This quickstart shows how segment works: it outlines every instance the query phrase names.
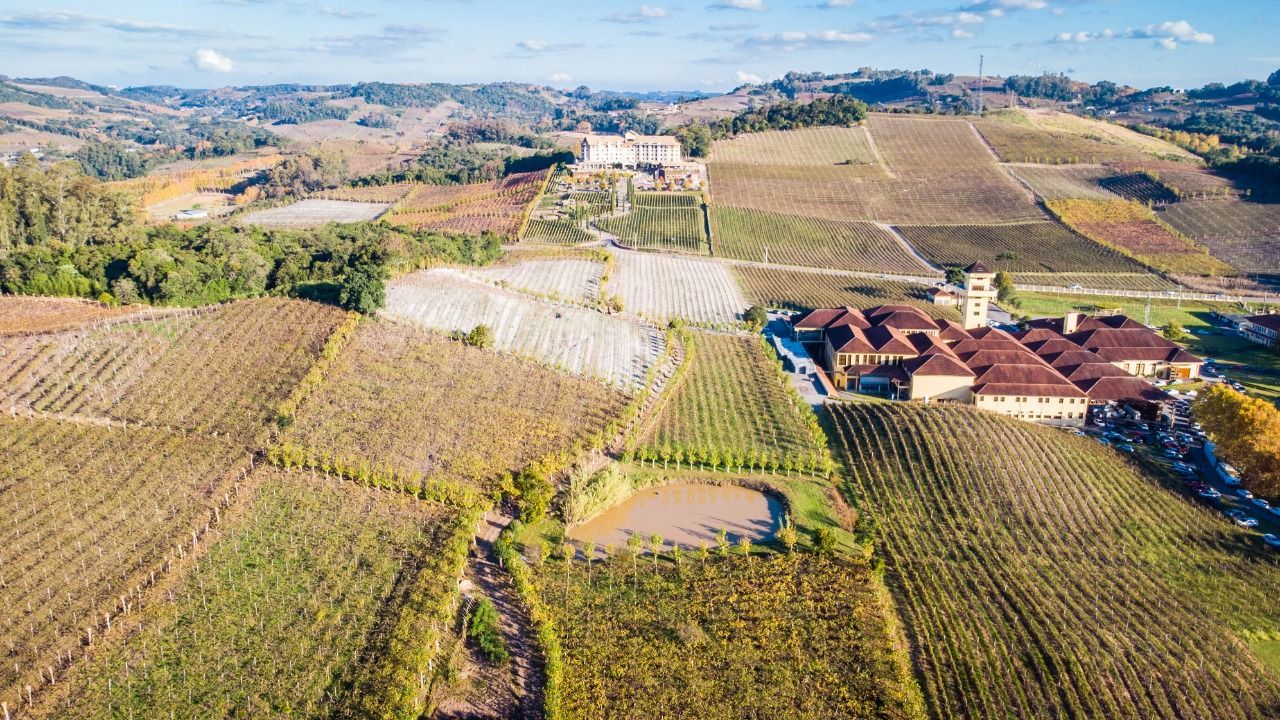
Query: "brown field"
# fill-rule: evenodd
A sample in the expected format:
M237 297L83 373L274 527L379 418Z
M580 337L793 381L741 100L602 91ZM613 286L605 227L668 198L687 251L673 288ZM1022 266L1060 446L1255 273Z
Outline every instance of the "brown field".
M416 185L384 218L393 225L472 233L488 231L513 239L518 232L532 203L536 200L546 177L546 170L512 175L493 182L464 185Z
M1015 112L1014 116L1003 112L979 121L975 125L1004 162L1056 165L1085 163L1090 164L1114 161L1140 159L1146 156L1138 148L1117 144L1109 144L1097 139L1061 130L1047 130L1036 126L1025 120L1025 115Z
M899 232L924 255L941 266L964 267L979 259L995 269L1019 272L1142 272L1145 268L1130 258L1073 232L1054 222L1002 225L898 226Z
M1209 248L1210 252L1242 273L1280 276L1280 205L1227 200L1181 202L1164 208L1160 213L1161 218L1179 231Z
M625 396L601 383L577 378L513 357L465 346L434 333L389 320L366 320L334 364L325 383L304 402L285 440L331 456L372 459L400 470L429 476L442 474L489 486L503 473L514 471L551 453L560 452L602 430L624 405Z
M1123 200L1095 201L1078 199L1047 202L1049 209L1067 225L1088 238L1118 250L1152 267L1169 272L1207 275L1232 274L1231 267L1214 258L1187 238L1175 234L1165 225L1159 222L1149 209L1138 203Z
M191 551L192 531L207 524L249 458L247 450L228 438L187 435L159 429L108 427L92 424L9 417L0 417L0 443L5 448L0 470L0 507L6 519L0 557L3 579L0 608L0 700L16 713L25 705L24 685L42 691L50 667L60 676L65 665L83 658L90 639L107 633L108 619L138 607L143 589L163 577L171 561L179 560L178 544Z
M717 144L709 166L713 204L837 220L912 224L1010 222L1043 219L1027 193L1005 174L966 120L907 118L873 114L866 124L883 163L874 165L840 164L851 159L833 150L823 151L792 131L775 131L743 136ZM789 165L777 164L776 158L789 155L794 143L803 150ZM799 164L802 156L809 164Z
M1033 190L1035 194L1045 200L1078 199L1112 200L1118 197L1100 186L1098 182L1115 174L1110 168L1100 165L1051 165L1018 164L1006 166L1008 170Z
M8 334L49 332L71 328L95 322L146 311L148 309L135 306L114 307L76 298L66 298L0 295L0 335Z
M959 315L955 308L933 305L924 298L928 286L892 281L851 277L825 273L744 266L735 266L733 270L751 303L773 308L799 310L821 307L867 307L884 304L906 304L920 307L934 317L957 319Z
M320 191L312 195L312 197L333 200L380 203L395 203L401 201L412 192L423 186L406 183L378 186L343 187Z

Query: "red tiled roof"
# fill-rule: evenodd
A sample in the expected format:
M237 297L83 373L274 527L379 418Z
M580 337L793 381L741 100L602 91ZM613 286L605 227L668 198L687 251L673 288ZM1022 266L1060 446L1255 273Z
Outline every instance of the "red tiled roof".
M792 318L791 323L794 328L801 329L823 329L836 320L847 314L859 312L850 308L818 308Z
M878 325L864 331L866 339L882 354L905 355L911 356L916 354L916 349L902 332L892 326Z
M1253 324L1270 329L1280 331L1280 314L1264 314L1246 317L1245 320Z
M851 377L882 377L903 382L909 381L908 373L901 367L896 365L884 364L875 365L867 364L845 366L844 370L845 374Z
M979 383L974 385L972 392L976 395L1023 396L1030 397L1087 397L1085 393L1071 383L1061 384L1002 383Z
M1169 395L1147 382L1127 374L1122 377L1118 376L1094 378L1075 382L1078 387L1085 392L1091 400L1123 402L1124 401L1136 401L1161 402L1169 399Z
M977 273L988 274L992 272L985 264L980 261L976 261L964 269L965 273Z
M1073 382L1079 383L1079 381L1095 379L1105 377L1134 377L1122 369L1111 363L1100 360L1095 357L1093 361L1066 365L1054 365L1056 369L1065 377Z
M926 291L926 296L930 297L941 296L955 296L958 294L945 288L932 287Z
M974 372L953 356L940 352L925 356L904 360L903 367L912 375L935 376L976 377Z
M861 328L851 325L840 325L827 330L826 338L836 353L874 353L878 350L869 342Z
M940 329L939 337L943 340L948 341L957 341L972 338L971 334L960 324L953 321L944 319L939 321L938 325Z
M939 325L926 313L917 307L905 305L886 305L865 310L864 314L870 323L876 326L884 326L903 330L924 331L937 330Z

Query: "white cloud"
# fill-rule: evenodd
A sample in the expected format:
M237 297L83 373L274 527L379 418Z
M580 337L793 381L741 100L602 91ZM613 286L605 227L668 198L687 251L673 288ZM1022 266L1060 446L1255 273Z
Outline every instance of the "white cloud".
M1053 41L1061 43L1083 44L1095 41L1117 39L1148 39L1154 41L1155 46L1168 50L1176 50L1180 43L1211 44L1215 42L1215 37L1208 33L1198 31L1186 21L1168 21L1164 23L1149 25L1141 29L1126 29L1122 31L1107 29L1100 32L1063 32L1056 35Z
M763 0L720 0L708 6L711 9L729 9L753 11L764 11L768 9Z
M740 44L745 47L786 50L790 51L823 46L865 43L874 39L874 35L860 31L845 31L829 29L817 31L788 31L754 35L749 37Z
M739 69L736 73L737 79L739 83L759 84L764 80L758 75L743 71Z
M617 13L607 16L602 20L610 22L629 24L649 23L669 17L669 11L665 8L658 6L642 5L637 11L628 13Z
M553 43L540 40L524 40L516 43L517 49L524 52L531 53L557 52L580 48L584 45L580 43Z
M818 7L827 8L833 8L850 7L855 5L856 0L826 0Z
M234 63L232 59L210 48L201 48L196 50L191 59L194 66L201 71L209 72L228 73L234 71Z
M974 37L974 33L961 27L954 27L951 32L951 37L958 39L969 39Z
M568 73L560 72L553 73L547 78L549 82L560 84L566 84L571 83L573 79Z

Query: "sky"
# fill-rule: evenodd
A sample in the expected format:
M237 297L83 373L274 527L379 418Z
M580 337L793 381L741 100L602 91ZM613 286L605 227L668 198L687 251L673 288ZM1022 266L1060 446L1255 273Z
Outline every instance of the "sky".
M981 54L988 75L1063 73L1088 81L1107 79L1136 86L1196 87L1209 82L1263 77L1280 67L1280 8L1275 0L709 0L698 2L564 2L521 0L169 0L0 0L0 74L21 77L65 75L107 85L171 84L188 87L283 83L520 81L555 86L631 91L673 90L718 92L796 71L843 72L862 67L920 69L976 75Z

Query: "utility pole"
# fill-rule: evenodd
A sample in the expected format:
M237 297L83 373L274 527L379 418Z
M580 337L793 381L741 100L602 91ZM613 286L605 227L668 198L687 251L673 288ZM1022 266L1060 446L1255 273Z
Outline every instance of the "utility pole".
M978 87L977 92L977 114L981 116L983 108L982 98L984 83L984 55L980 54Z

